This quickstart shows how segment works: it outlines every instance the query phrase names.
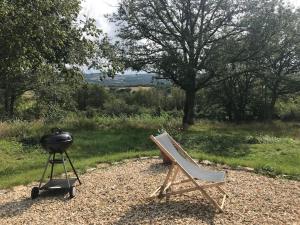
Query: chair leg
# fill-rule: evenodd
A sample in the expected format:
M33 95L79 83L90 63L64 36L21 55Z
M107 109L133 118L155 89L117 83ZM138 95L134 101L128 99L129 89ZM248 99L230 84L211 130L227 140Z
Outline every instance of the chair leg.
M225 194L224 194L221 206L222 210L223 209L227 195Z
M191 178L191 181L195 184L196 188L197 186L198 188L204 196L205 197L221 212L223 212L223 210L221 206L211 197L210 196L204 189L204 188L199 185L195 180Z
M177 165L176 168L172 178L171 179L171 183L172 185L175 180L179 171L179 167Z
M159 197L159 198L163 197L163 193L165 190L166 186L168 186L168 182L176 165L177 164L173 163L172 164L163 183L163 184L156 189L150 196L148 199L150 200L154 198Z
M229 197L228 193L227 192L226 193L224 189L219 186L216 186L218 190L228 197Z
M156 196L159 191L160 191L162 186L159 187L152 193L148 199L151 199L156 197L158 196Z
M223 193L223 197L221 205L222 210L224 207L226 198L227 198L230 196L226 193L228 192L223 191L225 190L219 186L216 186L218 190L222 193Z
M167 185L164 189L166 199L167 203L170 199L170 193L172 193L172 188L171 190L172 185L174 182L176 178L179 171L179 167L178 166L174 166L177 168L174 171L174 172L170 178L170 183L169 181Z
M221 206L211 197L210 196L206 191L201 188L200 190L203 195L217 208L220 212L223 212L223 210Z
M172 163L172 164L164 181L163 185L161 187L159 195L160 197L163 193L165 188L166 187L171 176L175 166L176 166L175 163Z

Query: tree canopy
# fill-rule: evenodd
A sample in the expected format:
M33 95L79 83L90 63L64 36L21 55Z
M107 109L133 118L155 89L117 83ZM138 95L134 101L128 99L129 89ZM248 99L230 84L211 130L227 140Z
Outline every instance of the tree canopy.
M184 111L183 124L192 124L194 116L195 97L198 90L235 77L241 74L248 76L247 80L259 70L262 77L267 73L266 68L270 69L271 65L267 58L268 53L274 57L279 49L285 48L282 39L287 40L294 35L290 33L299 33L296 20L297 16L291 8L285 6L281 1L274 0L270 1L243 0L122 0L119 6L118 12L112 15L111 20L118 24L118 34L121 39L120 47L126 66L138 70L154 72L160 76L168 79L185 91L186 97ZM268 72L272 78L275 74ZM294 46L298 45L294 39ZM295 62L295 58L289 62ZM293 30L288 32L289 27ZM285 22L290 24L285 26Z
M46 82L48 86L52 84L49 77L56 74L57 77L51 80L59 79L63 82L68 83L83 80L80 70L82 65L97 67L97 69L103 69L108 75L112 75L115 71L119 70L120 66L113 57L112 50L107 38L96 26L94 19L80 18L78 17L80 10L80 0L71 1L67 0L32 0L28 1L22 0L0 0L0 19L1 23L0 32L0 88L3 92L5 109L7 115L12 117L15 99L27 90L33 90L42 86L39 82ZM105 56L105 63L102 62Z

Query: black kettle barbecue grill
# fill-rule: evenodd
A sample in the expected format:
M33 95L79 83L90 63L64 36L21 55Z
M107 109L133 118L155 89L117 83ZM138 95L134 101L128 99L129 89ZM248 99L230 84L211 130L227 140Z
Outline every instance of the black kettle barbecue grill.
M68 132L64 132L57 128L51 130L52 133L48 135L44 135L41 139L40 142L42 146L49 154L43 174L38 187L33 187L31 193L31 198L34 199L38 197L40 190L52 190L63 189L68 190L71 198L75 196L75 183L77 179L81 185L81 182L75 169L66 151L70 147L73 142L73 136ZM66 179L53 179L53 172L55 164L63 164L65 175ZM77 178L69 178L66 170L65 161L66 161L65 156L66 156ZM42 186L43 181L48 167L49 163L51 164L51 170L50 179L47 183ZM59 153L61 158L55 158Z

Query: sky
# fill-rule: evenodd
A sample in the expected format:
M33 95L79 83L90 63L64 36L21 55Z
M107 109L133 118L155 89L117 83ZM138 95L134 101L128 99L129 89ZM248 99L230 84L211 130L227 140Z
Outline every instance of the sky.
M87 17L95 19L98 27L100 28L111 37L115 36L114 35L114 28L113 24L110 24L105 17L106 14L110 14L117 10L117 8L119 0L83 0L82 5L82 14L85 14ZM298 7L300 7L300 0L289 0L291 3Z
M112 39L114 39L115 33L114 31L115 27L111 22L110 24L105 16L105 15L110 14L116 11L120 0L83 0L82 3L82 7L81 14L85 15L89 18L94 18L98 27L108 34L108 36ZM300 0L290 0L288 1L298 7L300 7ZM83 70L89 73L93 72L98 72L98 71L91 69L89 70L86 68ZM125 74L130 73L132 72L130 71L126 71Z
M119 0L83 0L82 5L82 9L81 13L85 15L89 18L94 18L96 21L97 26L110 36L112 37L114 32L114 28L113 24L110 24L105 16L106 14L110 14L116 11L117 9L118 4Z

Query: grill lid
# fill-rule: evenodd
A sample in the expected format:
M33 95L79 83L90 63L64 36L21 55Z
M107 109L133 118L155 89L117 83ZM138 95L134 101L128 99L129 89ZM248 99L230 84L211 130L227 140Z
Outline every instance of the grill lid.
M67 149L69 147L70 147L73 142L73 138L71 133L62 131L62 130L58 128L54 128L52 129L51 130L51 134L44 135L41 139L40 142L43 148L48 151L54 153L61 153Z

